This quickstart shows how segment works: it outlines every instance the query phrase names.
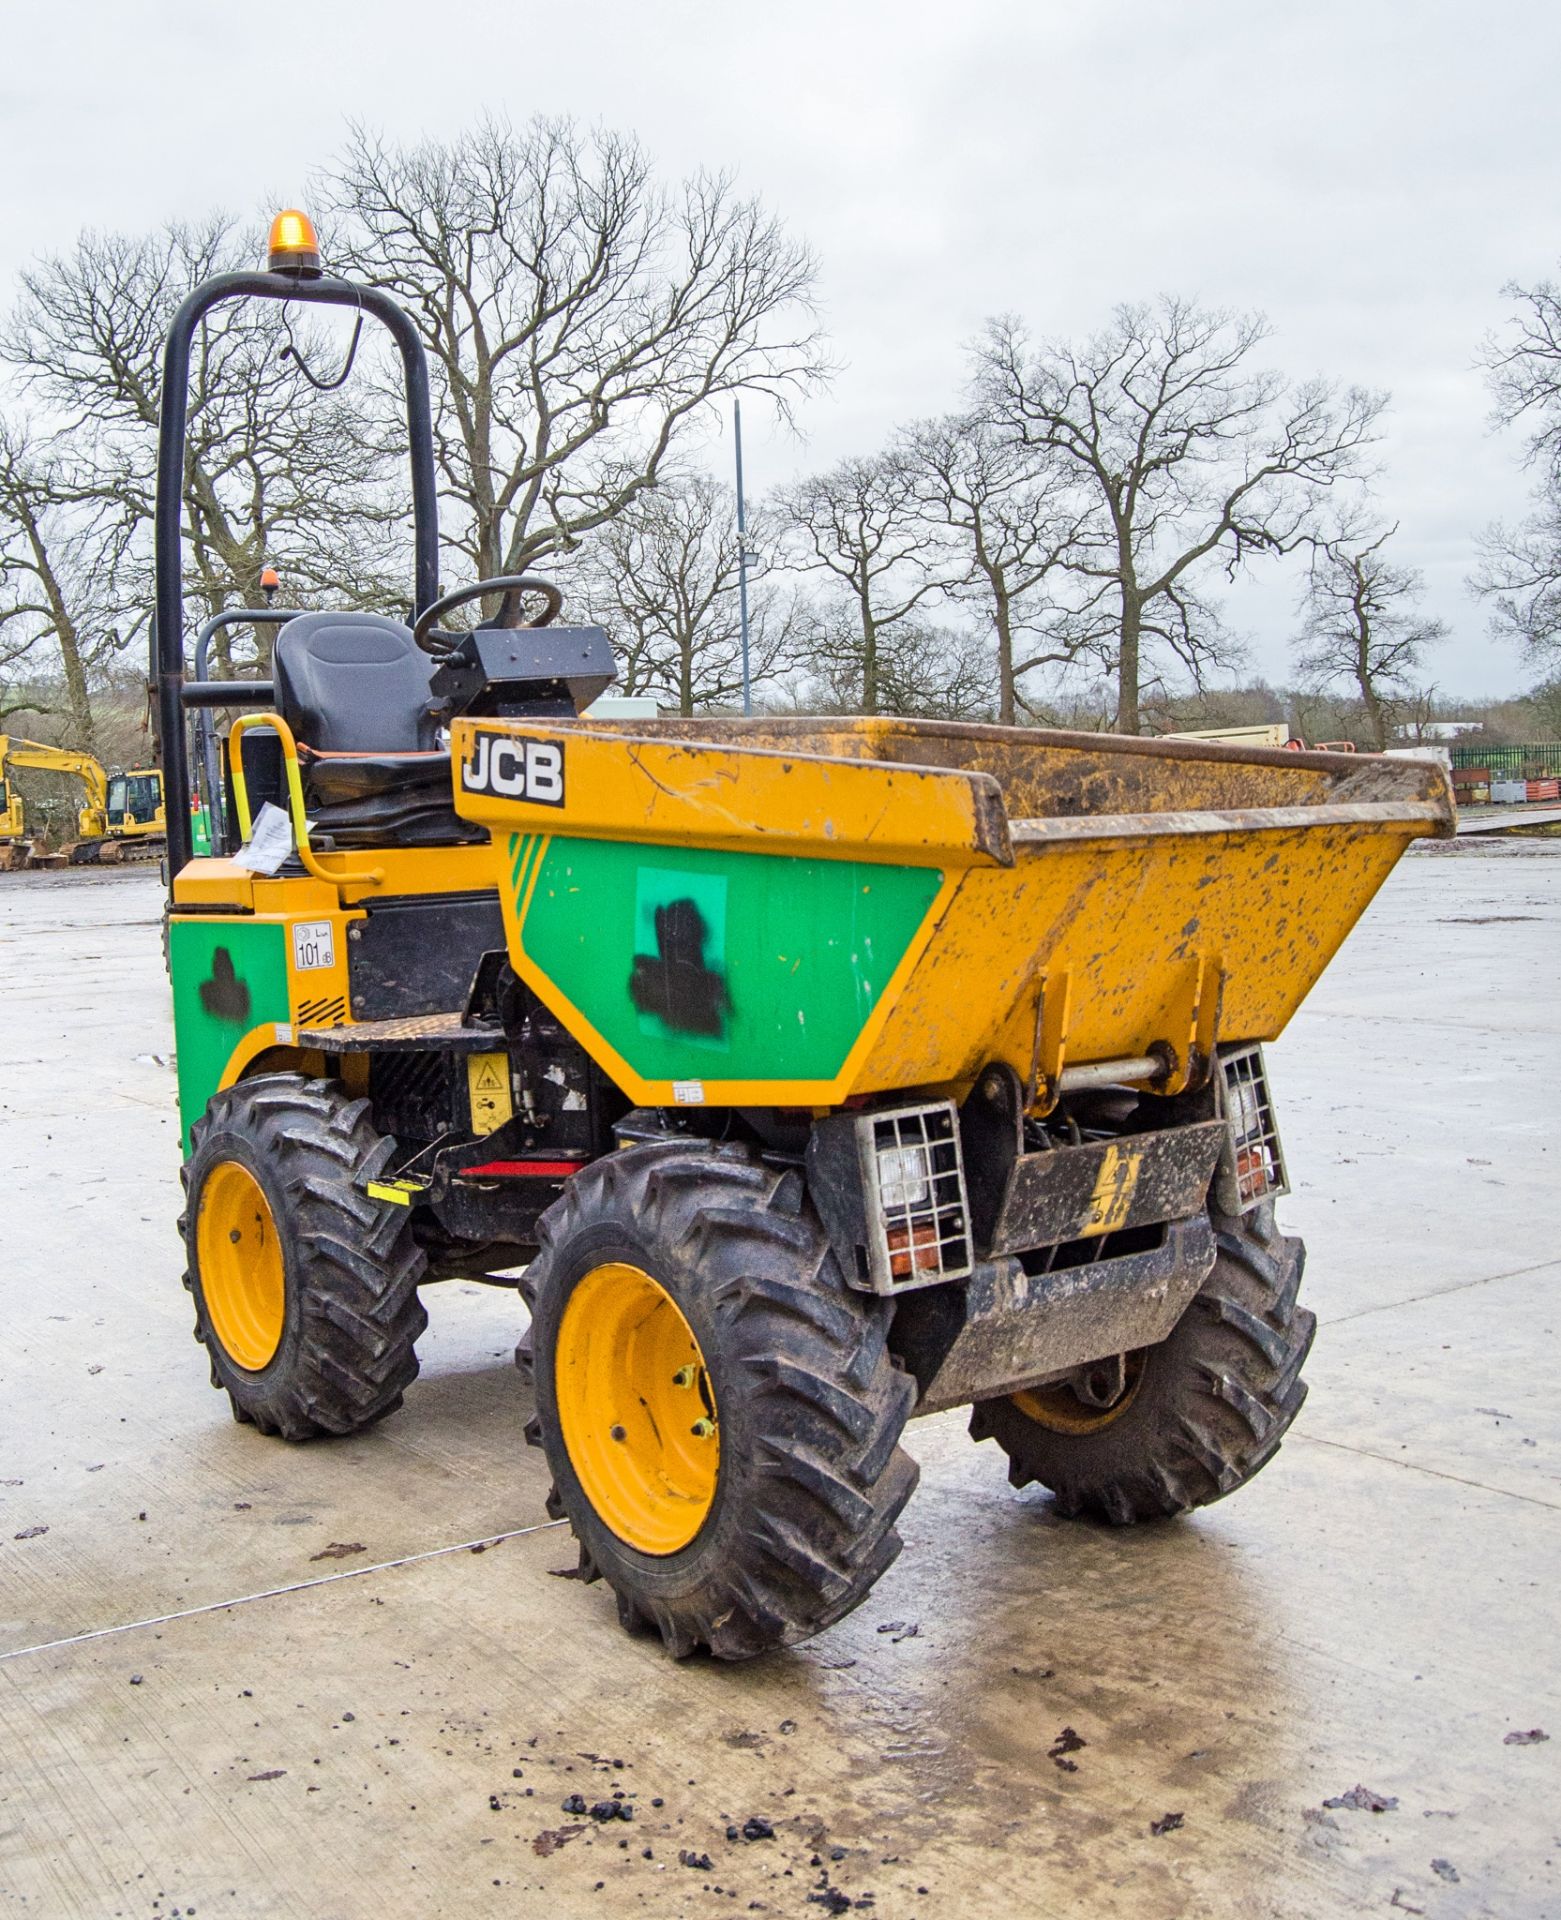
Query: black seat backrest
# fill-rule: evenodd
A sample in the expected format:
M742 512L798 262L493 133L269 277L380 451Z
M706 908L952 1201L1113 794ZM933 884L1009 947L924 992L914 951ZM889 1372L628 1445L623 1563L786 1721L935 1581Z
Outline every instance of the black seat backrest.
M383 616L358 612L312 612L295 617L282 628L274 646L274 676L278 709L298 740L320 753L398 753L430 748L435 742L428 680L436 662L415 645L408 627Z

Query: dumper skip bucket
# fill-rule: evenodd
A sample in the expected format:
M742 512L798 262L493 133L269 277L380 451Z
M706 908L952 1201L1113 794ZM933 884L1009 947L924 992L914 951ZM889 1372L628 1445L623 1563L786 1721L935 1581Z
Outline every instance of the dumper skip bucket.
M631 1097L644 1104L836 1106L884 1089L964 1092L990 1062L1012 1067L1041 1111L1068 1085L1113 1078L1175 1092L1200 1076L1216 1044L1275 1039L1413 838L1453 832L1451 788L1437 763L899 720L537 722L458 720L454 729L457 811L493 833L510 958L519 975Z

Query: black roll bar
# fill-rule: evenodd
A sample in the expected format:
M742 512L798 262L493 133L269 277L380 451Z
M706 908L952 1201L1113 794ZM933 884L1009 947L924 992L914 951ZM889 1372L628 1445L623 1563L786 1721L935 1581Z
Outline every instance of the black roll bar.
M287 273L244 271L212 277L184 300L170 326L164 349L154 530L156 573L155 609L151 632L152 675L156 688L165 801L169 887L191 854L188 747L185 720L184 631L182 581L182 504L191 344L196 326L213 307L231 300L250 298L350 307L372 314L388 327L399 349L404 373L414 519L414 619L436 599L438 590L438 532L436 478L428 371L422 343L411 317L385 292L333 276L303 281ZM243 683L203 683L230 689Z
M181 700L186 709L211 709L227 707L269 707L275 700L275 682L243 679L189 680L182 683Z
M181 690L182 707L196 710L195 730L200 767L205 776L207 809L212 831L212 846L226 845L226 823L218 745L211 710L225 706L273 706L276 700L273 681L249 680L213 681L209 679L209 644L219 631L239 625L282 625L299 614L299 608L230 608L207 620L197 634L194 650L194 679L183 683Z

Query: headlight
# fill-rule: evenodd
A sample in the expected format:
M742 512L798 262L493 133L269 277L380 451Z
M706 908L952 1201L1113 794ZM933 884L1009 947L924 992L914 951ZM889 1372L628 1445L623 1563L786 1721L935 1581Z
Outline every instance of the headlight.
M1230 1087L1231 1099L1230 1123L1238 1139L1259 1135L1263 1131L1262 1108L1257 1089L1250 1081L1238 1081Z
M1224 1116L1229 1133L1216 1176L1216 1200L1223 1212L1240 1213L1266 1198L1289 1191L1286 1171L1260 1046L1251 1044L1220 1049L1219 1061Z
M879 1187L881 1203L886 1212L926 1206L929 1198L929 1181L926 1150L918 1146L881 1148L878 1152Z
M860 1280L884 1293L958 1277L970 1272L972 1253L957 1120L952 1104L947 1101L862 1114L855 1122L867 1213L867 1242Z

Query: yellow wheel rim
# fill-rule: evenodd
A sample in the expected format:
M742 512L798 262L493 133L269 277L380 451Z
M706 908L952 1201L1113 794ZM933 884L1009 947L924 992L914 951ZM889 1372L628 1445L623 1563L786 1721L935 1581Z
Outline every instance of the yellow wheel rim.
M672 1555L694 1539L707 1517L715 1495L719 1463L717 1409L701 1349L683 1313L667 1291L639 1267L613 1261L591 1270L575 1287L564 1310L557 1337L554 1374L560 1431L574 1471L597 1516L626 1544L648 1555Z
M197 1265L202 1296L213 1330L232 1363L248 1372L260 1372L271 1362L281 1341L285 1317L285 1283L282 1251L270 1205L256 1178L240 1162L229 1160L215 1164L201 1186L196 1237Z
M1109 1407L1096 1407L1081 1399L1065 1384L1023 1391L1011 1396L1012 1403L1031 1420L1050 1431L1073 1435L1092 1433L1109 1425L1124 1414L1135 1398L1144 1373L1144 1351L1140 1350L1126 1356L1124 1391Z

